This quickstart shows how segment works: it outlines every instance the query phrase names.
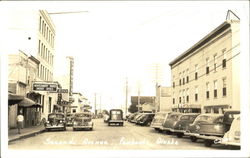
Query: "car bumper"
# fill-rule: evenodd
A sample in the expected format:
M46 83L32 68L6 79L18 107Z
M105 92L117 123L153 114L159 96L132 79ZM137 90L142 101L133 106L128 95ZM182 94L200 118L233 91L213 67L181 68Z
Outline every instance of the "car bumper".
M174 129L170 129L171 132L176 133L184 133L186 131L182 130Z
M54 125L46 125L45 128L48 129L52 129L61 128L65 128L65 126L63 125L56 125L58 126Z
M184 132L184 135L189 136L195 136L196 137L200 135L197 133Z
M163 127L159 125L152 125L149 127L157 129L161 129Z
M161 130L166 131L171 131L171 128L162 127Z
M220 141L222 138L223 137L216 136L212 136L200 135L200 134L196 137L203 139L212 140L216 141Z
M110 120L109 123L123 123L123 120Z
M93 126L92 125L88 125L82 126L76 125L78 126L73 126L73 128L81 129L80 128L82 129L87 128L92 128Z
M223 141L219 141L219 144L227 145L236 146L240 147L241 146L239 142L233 142L225 141L221 140Z

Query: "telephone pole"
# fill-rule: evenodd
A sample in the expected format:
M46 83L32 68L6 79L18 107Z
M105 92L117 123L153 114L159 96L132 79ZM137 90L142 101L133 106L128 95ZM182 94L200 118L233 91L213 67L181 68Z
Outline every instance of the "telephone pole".
M95 103L94 101L95 111L95 117L97 115L96 104L96 93L94 93L94 99Z
M125 116L127 116L127 105L128 91L128 78L126 76L126 92L125 105Z

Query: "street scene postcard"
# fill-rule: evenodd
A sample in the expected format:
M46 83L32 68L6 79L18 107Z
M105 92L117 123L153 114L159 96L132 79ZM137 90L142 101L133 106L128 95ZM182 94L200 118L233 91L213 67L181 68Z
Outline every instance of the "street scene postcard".
M249 6L249 1L138 1L56 2L20 3L0 2L1 37L1 158L66 157L208 157L250 157L249 148Z

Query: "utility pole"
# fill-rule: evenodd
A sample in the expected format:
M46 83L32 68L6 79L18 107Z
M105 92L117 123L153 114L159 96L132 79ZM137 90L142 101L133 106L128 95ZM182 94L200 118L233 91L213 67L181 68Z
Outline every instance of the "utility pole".
M138 112L140 112L140 84L138 80Z
M95 109L95 117L97 115L96 104L96 92L94 95L95 99L94 97L95 101L94 99L95 103L94 101Z
M127 116L127 105L128 91L128 78L126 76L126 92L125 105L125 116Z
M102 96L100 94L100 114L101 112L101 105L102 103L101 102Z

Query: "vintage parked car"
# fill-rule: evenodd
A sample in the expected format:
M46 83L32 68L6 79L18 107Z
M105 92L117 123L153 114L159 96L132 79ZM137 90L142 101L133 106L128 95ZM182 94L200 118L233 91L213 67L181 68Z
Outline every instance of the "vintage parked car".
M123 111L120 109L112 109L111 108L110 113L110 114L108 122L109 127L111 124L119 124L117 125L123 126L124 122L123 117Z
M143 114L144 113L139 113L129 122L134 123L136 123L138 119L140 119L141 116L142 118Z
M143 126L150 126L151 123L155 115L154 113L145 113L137 120L136 124Z
M228 110L223 113L225 114L202 114L197 117L192 125L190 125L188 129L184 134L190 136L191 141L195 142L198 138L203 139L204 139L204 143L207 147L211 146L214 142L216 140L223 137L225 133L229 130L232 122L235 116L235 115L240 114L240 111L236 110Z
M162 132L162 126L164 122L168 116L171 112L160 112L156 113L152 122L151 123L150 127L154 128L156 131Z
M74 114L72 113L68 113L66 116L66 125L68 126L72 126L73 124Z
M223 138L215 140L215 144L216 143L227 145L235 146L240 147L240 115L236 115L234 119L228 132L226 132L224 136L223 137Z
M48 118L46 123L44 124L45 126L46 131L48 131L52 129L60 129L65 131L66 129L66 123L65 114L61 113L50 113L49 115L48 113Z
M162 131L167 133L168 134L172 133L171 132L170 129L174 127L176 123L180 118L183 114L183 113L176 112L172 112L172 113L168 115L168 116L165 120L163 124L161 129Z
M184 135L185 131L189 126L189 125L193 123L196 118L199 114L200 113L186 113L182 114L179 118L178 116L178 119L173 122L172 127L170 127L170 131L175 134L180 138Z
M94 123L92 121L92 114L89 112L84 112L80 113L76 113L73 120L73 131L77 130L78 129L86 129L93 130Z
M129 122L131 122L132 118L133 120L134 118L138 113L133 113L131 114L130 114L127 120Z

